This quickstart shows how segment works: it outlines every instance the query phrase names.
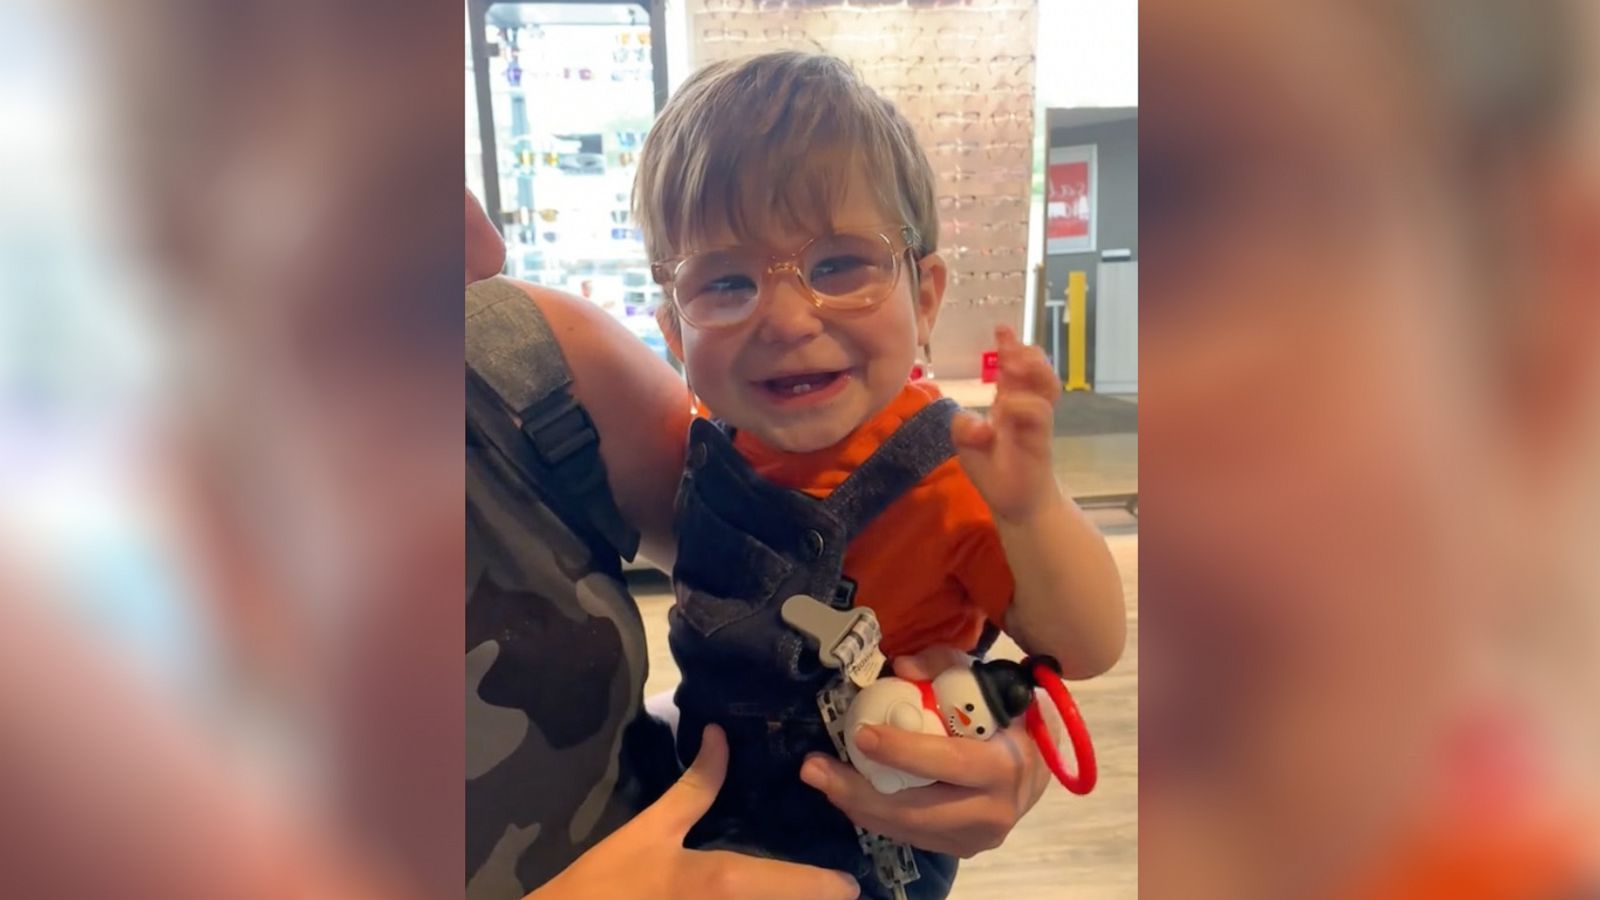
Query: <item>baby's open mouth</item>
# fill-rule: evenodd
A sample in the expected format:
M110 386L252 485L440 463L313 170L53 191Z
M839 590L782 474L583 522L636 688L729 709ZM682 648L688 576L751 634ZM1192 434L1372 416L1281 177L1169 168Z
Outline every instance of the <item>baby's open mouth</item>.
M758 383L762 389L779 397L797 397L804 396L831 386L847 373L841 369L840 371L805 373L763 380Z

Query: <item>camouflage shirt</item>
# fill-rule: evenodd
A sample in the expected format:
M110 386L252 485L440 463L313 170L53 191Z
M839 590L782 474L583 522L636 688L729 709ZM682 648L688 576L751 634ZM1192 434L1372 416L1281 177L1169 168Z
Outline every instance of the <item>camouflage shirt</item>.
M505 350L508 339L520 350L512 370L528 393L509 404L565 392L566 368L531 299L502 279L468 288L469 405L466 456L466 866L468 900L516 900L545 882L655 799L678 773L669 732L641 709L647 659L641 618L621 576L619 551L590 526L564 489L571 471L558 478L535 458L526 466L504 450L520 436L521 415L504 415L513 430L490 436L472 426L492 404L487 393L471 391L475 361L507 377ZM473 314L510 303L517 312L511 323L495 321L494 348L474 344ZM595 456L578 466L601 465Z

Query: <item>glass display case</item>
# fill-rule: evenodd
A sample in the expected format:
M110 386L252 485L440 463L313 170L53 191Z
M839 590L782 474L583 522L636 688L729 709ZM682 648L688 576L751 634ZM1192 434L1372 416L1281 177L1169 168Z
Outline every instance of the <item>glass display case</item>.
M630 198L639 150L666 93L661 0L643 2L514 0L510 3L475 0L468 6L469 97L468 184L476 189L507 242L507 275L582 296L609 312L665 358L668 354L652 315L662 293L651 279L640 232L630 214Z

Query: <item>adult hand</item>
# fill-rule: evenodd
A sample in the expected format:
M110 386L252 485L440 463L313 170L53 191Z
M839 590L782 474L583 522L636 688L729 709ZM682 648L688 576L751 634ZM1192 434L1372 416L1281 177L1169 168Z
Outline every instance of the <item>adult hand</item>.
M723 783L729 754L724 733L712 725L706 729L700 750L690 769L657 802L587 852L550 883L528 895L525 900L609 900L623 896L653 900L724 900L849 900L858 896L859 886L853 878L839 872L780 861L755 858L727 851L699 851L683 849L685 834L709 809Z
M909 773L936 780L934 784L890 794L879 793L857 770L835 758L813 754L802 767L802 780L822 792L858 826L929 851L967 858L999 846L1013 828L1041 797L1052 777L1019 719L986 741L920 734L885 726L866 726L857 736L857 748L873 759ZM971 664L971 658L949 647L937 647L893 661L896 676L926 681L950 666ZM1059 741L1059 721L1046 701L1046 720Z

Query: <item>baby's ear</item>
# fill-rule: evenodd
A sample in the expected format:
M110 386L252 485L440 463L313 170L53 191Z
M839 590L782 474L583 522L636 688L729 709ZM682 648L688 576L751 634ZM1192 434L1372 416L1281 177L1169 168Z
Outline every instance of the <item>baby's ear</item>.
M941 256L931 252L916 262L918 272L912 283L917 290L914 299L917 328L917 341L919 346L928 344L947 288L948 270Z
M675 311L668 302L664 302L656 307L655 317L670 352L681 364L684 359L682 348L682 337L680 324Z

